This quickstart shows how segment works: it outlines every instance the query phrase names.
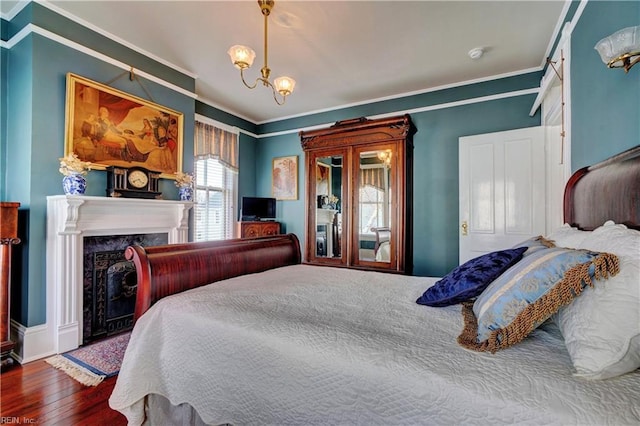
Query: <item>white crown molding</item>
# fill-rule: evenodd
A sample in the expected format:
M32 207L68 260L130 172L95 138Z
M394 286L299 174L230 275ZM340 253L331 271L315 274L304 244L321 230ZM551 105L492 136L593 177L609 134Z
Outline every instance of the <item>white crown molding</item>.
M135 69L130 65L96 51L80 44L58 35L50 31L33 24L28 24L10 39L6 43L6 48L10 49L30 34L35 33L58 43L93 57L127 71L133 70L135 74L148 80L195 99L197 98L197 94L175 85L160 78L141 70Z
M542 59L541 67L544 68L546 64L546 59L552 55L552 51L554 44L561 32L565 24L565 20L573 0L565 0L564 5L557 22L547 47L545 51L545 55Z
M466 105L491 101L496 100L533 94L537 94L541 89L537 88L526 89L473 98L415 108L411 109L399 110L376 115L368 116L369 119L376 119L390 117L397 115L417 113L450 108ZM283 135L322 128L335 124L332 122L307 127L303 127L277 132L267 133L257 136L258 139Z
M312 115L327 112L369 104L413 96L454 88L491 81L525 74L542 70L541 66L495 75L487 77L469 80L445 85L437 86L425 89L377 98L323 109L316 110L295 115L287 116L272 120L265 121L254 123L259 125Z
M49 9L60 15L65 17L85 27L114 41L143 55L192 78L197 79L197 74L180 67L141 48L113 34L108 32L97 26L70 13L52 4L45 0L33 0L33 2Z
M15 6L6 14L4 14L0 13L0 18L10 21L28 4L32 1L30 0L19 0Z
M207 105L227 113L249 122L253 124L257 124L251 119L236 112L230 110L210 100L205 98L199 97L198 100L203 103Z

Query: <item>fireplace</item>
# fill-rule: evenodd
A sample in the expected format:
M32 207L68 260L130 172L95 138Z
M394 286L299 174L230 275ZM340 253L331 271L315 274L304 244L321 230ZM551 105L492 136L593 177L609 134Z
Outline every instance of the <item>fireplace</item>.
M46 296L46 323L16 331L20 339L18 355L22 362L28 362L55 353L62 353L76 348L83 343L84 317L83 308L84 246L86 237L103 237L164 234L168 243L188 242L189 211L194 203L183 201L134 199L70 195L47 196ZM118 273L126 273L126 266L117 263L111 270L112 279L121 279ZM112 297L124 296L119 293ZM103 260L100 254L98 262Z
M132 329L137 286L135 269L133 262L125 260L124 253L125 248L130 245L153 246L168 243L168 235L163 232L153 234L144 234L84 237L83 246L83 336L82 343L85 344Z

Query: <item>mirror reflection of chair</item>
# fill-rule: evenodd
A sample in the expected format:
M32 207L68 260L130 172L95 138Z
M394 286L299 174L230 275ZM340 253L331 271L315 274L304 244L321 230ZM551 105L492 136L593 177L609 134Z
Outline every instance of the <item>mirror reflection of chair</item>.
M377 252L380 247L382 243L389 241L391 236L391 229L388 227L376 227L378 228L372 228L373 232L374 230L376 240L375 241L374 252L378 253Z
M375 234L374 254L376 258L376 261L389 261L389 243L391 236L391 229L388 227L377 227L372 229Z

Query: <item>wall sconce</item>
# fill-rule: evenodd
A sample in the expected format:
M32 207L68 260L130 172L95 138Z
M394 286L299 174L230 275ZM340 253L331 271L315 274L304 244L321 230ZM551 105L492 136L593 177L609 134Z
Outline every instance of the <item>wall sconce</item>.
M632 66L640 61L640 26L635 26L622 29L599 41L594 47L598 52L603 62L610 68L624 68L626 74Z

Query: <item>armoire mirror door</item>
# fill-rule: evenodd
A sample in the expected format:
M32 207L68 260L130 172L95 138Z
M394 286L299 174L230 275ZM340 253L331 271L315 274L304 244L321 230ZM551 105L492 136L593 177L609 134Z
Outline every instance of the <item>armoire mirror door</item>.
M307 159L308 176L312 178L307 186L310 202L307 227L310 239L307 245L307 258L317 262L331 264L341 264L346 262L346 243L345 231L348 219L344 217L343 210L348 203L345 199L345 187L347 183L343 166L345 160L346 152L334 152L316 152Z
M383 268L394 267L396 262L396 231L395 207L397 203L395 199L396 192L391 189L396 187L395 176L397 168L396 161L397 153L394 145L384 145L380 146L368 146L356 148L354 157L358 159L358 165L354 191L354 200L353 237L358 249L353 263L357 265L364 265Z

